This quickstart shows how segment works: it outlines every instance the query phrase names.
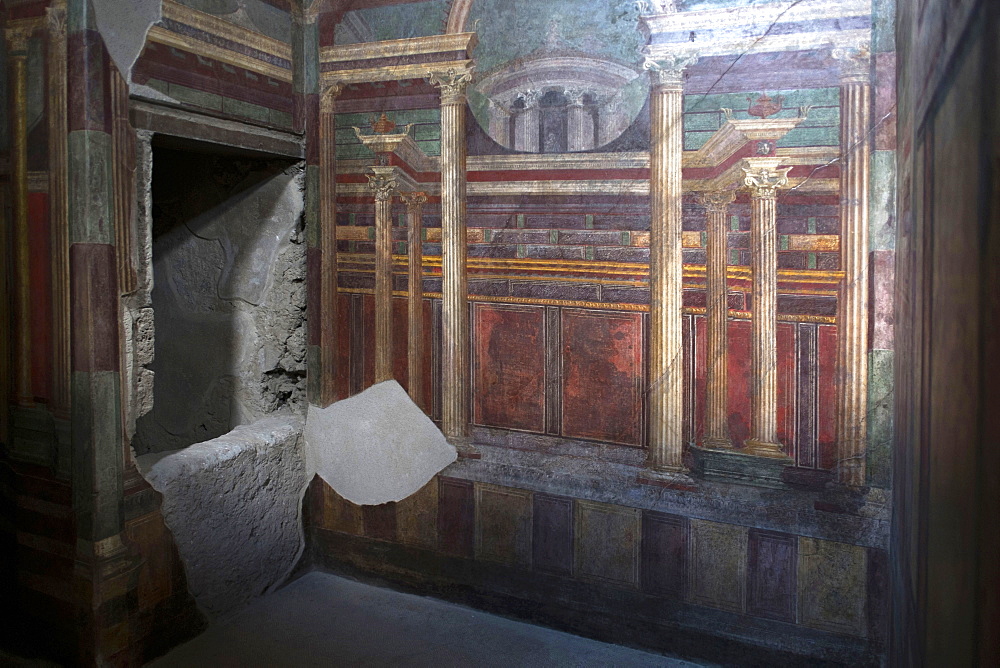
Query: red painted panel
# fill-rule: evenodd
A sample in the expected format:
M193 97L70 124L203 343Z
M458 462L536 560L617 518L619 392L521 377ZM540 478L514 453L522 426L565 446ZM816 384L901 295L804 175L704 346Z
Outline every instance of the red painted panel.
M728 390L727 403L730 438L735 447L741 447L749 436L751 417L751 322L747 320L730 320L728 330Z
M641 395L643 358L641 318L639 314L563 309L562 314L563 368L562 403L562 434L568 436L636 445L641 444L642 399Z
M118 371L120 366L118 345L119 335L117 268L114 247L107 244L75 243L70 246L70 266L72 337L72 370L85 372Z
M36 398L50 398L51 381L52 339L52 327L49 206L48 194L43 193L29 193L28 202L30 296L31 362L32 392Z
M422 408L427 415L431 416L433 408L433 372L434 350L433 325L433 301L429 299L423 299L423 310L424 350L422 380L424 384Z
M837 354L837 333L835 325L823 325L818 327L818 398L817 405L819 468L831 469L836 462L836 376Z
M531 431L542 433L545 429L545 354L544 307L480 304L474 307L474 393L473 420L476 424Z
M705 416L707 401L707 318L699 316L694 316L695 330L695 390L694 441L700 444L704 436Z
M338 301L337 320L337 344L336 391L337 399L347 398L350 394L350 358L351 354L350 319L350 308L351 296L347 294L340 294L336 297Z
M362 391L374 384L375 372L374 366L375 354L375 320L374 295L362 295L362 307L363 349L357 352L363 355Z
M795 350L795 324L788 322L778 322L776 333L777 373L777 389L776 393L777 411L777 433L778 441L785 445L785 452L791 456L795 457L795 402L796 392L795 373L796 369Z
M322 317L317 317L317 313L321 316L321 279L322 253L318 248L306 247L306 288L307 312L310 316L307 320L307 336L309 345L320 345Z
M408 299L395 297L392 300L392 319L391 323L392 333L392 346L393 354L392 365L394 377L401 386L408 391L409 386L408 369Z

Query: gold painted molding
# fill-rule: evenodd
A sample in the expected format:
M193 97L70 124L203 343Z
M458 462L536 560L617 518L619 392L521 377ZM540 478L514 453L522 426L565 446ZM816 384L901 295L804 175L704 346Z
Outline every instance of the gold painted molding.
M463 51L470 52L478 43L478 35L472 31L463 33L438 35L344 45L327 46L320 49L320 65L338 62L348 62L368 59L413 56L431 53L441 53ZM437 64L426 63L424 69L429 66Z
M461 70L467 70L473 67L474 61L469 59L451 61L362 68L324 72L320 75L322 85L335 84L348 84L415 79L423 79L430 68L446 70L450 69Z
M162 9L162 17L197 29L286 60L291 61L293 56L291 45L258 32L240 26L208 13L202 12L181 4L175 0L163 0Z

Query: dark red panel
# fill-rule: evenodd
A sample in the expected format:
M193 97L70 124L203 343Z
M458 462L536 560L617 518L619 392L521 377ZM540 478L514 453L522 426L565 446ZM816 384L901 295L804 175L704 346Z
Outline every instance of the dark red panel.
M641 546L642 582L643 589L647 592L677 598L683 597L686 579L688 546L688 532L687 519L683 517L650 511L644 511L642 521L642 542Z
M474 549L474 524L475 506L473 484L468 481L444 477L439 477L438 534L439 548L443 553L472 558Z
M321 326L323 319L321 299L321 272L322 254L319 248L307 247L306 252L306 288L307 312L309 316L307 320L308 345L319 345Z
M889 615L889 568L887 551L875 548L867 548L867 605L868 637L876 646L878 650L883 651L887 640Z
M751 322L746 320L730 320L728 330L728 389L727 404L730 438L734 446L741 447L748 437L751 420Z
M533 498L533 518L532 557L533 569L560 574L571 575L573 568L574 525L573 518L573 499L539 493L534 493Z
M817 438L820 461L819 468L830 469L836 462L836 402L837 331L835 325L823 325L818 328L818 365Z
M49 208L48 194L43 193L28 193L29 256L30 286L31 365L32 391L35 398L50 398L52 347L52 323Z
M424 348L422 382L424 383L422 408L427 415L431 415L433 408L434 384L434 350L433 313L432 300L423 300L423 318L424 334L423 338Z
M383 504L362 506L363 524L365 537L389 541L395 541L397 536L396 503L390 502Z
M392 365L394 377L404 389L409 389L408 366L408 299L395 297L392 300L392 346L393 354Z
M794 424L795 420L795 402L796 392L795 373L796 369L795 352L795 324L788 322L778 322L776 330L777 377L776 403L777 438L779 442L785 445L785 452L791 456L795 456L794 446L795 432Z
M794 622L796 613L796 588L797 538L791 535L769 531L751 529L749 533L748 546L748 576L747 603L748 613L758 616Z
M97 31L86 30L69 34L67 39L68 63L67 75L68 79L67 95L68 123L68 131L85 130L96 130L111 133L111 110L108 71L109 64L101 37Z
M566 436L638 445L641 437L642 400L641 396L643 359L641 318L639 314L564 309L562 315L563 364L562 433Z
M704 435L705 415L707 400L707 319L703 317L694 317L695 330L694 359L695 388L694 403L694 434L693 441L700 444Z
M363 311L362 315L363 343L363 375L362 390L374 385L375 372L374 368L375 352L375 316L374 295L362 295Z
M337 337L338 350L336 352L337 357L336 376L336 397L340 399L348 397L350 393L350 363L351 347L350 324L350 310L351 296L346 294L336 295L338 300Z
M545 354L544 307L477 304L474 313L474 420L476 424L539 432L545 432Z
M119 331L117 270L114 247L106 244L75 243L70 246L72 368L76 371L117 371L119 367L118 335Z

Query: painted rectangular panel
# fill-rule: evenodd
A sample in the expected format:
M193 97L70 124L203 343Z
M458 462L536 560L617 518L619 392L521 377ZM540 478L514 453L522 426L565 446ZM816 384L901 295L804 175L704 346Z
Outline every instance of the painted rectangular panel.
M683 441L689 443L694 440L695 384L695 371L697 362L694 348L695 344L694 330L695 326L695 317L686 314L682 319L682 351L683 377Z
M817 446L819 453L819 468L830 469L836 464L836 406L837 402L836 391L837 337L836 325L820 325L818 336L817 422Z
M867 573L865 548L848 544L811 538L799 537L798 574L798 615L800 624L821 630L864 637L866 630L865 616Z
M545 432L545 384L546 378L545 307L499 305L476 303L474 309L474 359L473 420L475 424L538 432Z
M423 385L423 403L421 407L427 415L431 415L433 411L434 393L434 375L433 371L434 359L434 351L433 316L432 300L424 298L422 315L423 327L423 342L424 346L423 357L423 371L421 381Z
M745 605L747 546L747 529L741 526L691 519L690 526L687 597L689 602L732 612L744 612Z
M468 481L440 476L438 486L439 490L438 523L438 549L447 554L472 558L474 549L474 528L475 522L473 484Z
M350 315L351 295L341 294L338 297L337 325L337 351L335 351L337 363L336 372L336 398L347 398L350 394L351 334L351 322Z
M795 324L788 322L778 322L776 330L777 374L777 389L776 393L777 413L777 431L778 441L785 445L785 452L794 457L795 453L795 356Z
M31 366L32 390L34 397L49 399L52 369L52 328L50 246L49 203L47 193L28 193L28 209L30 292Z
M120 325L117 302L112 296L118 294L117 267L114 247L106 244L94 243L75 243L70 246L71 316L73 325L72 340L72 366L74 371L118 371L120 362L118 345Z
M373 295L366 294L362 296L362 346L360 351L362 355L362 390L367 388L374 384L375 372L375 303Z
M576 574L581 577L633 587L638 586L640 547L640 510L621 506L578 500L576 504L575 521L575 562Z
M694 433L692 441L696 443L701 443L704 437L705 419L707 400L707 319L703 317L694 317L695 335L693 355L694 359L694 386L695 390L692 398L694 402Z
M383 504L362 506L362 513L364 533L366 537L394 542L397 538L397 526L396 503L390 502Z
M392 317L391 321L392 333L392 343L393 357L392 362L393 376L402 387L408 390L409 386L408 371L408 302L407 298L393 297L392 302Z
M887 551L875 548L867 548L867 604L868 638L875 644L877 649L884 650L888 637L889 609L889 565Z
M321 521L316 525L328 530L357 535L363 535L363 525L361 507L350 502L343 498L326 483L321 481L323 496L323 509Z
M566 436L636 445L641 443L643 355L641 318L639 314L562 309L563 367L562 404L562 433Z
M438 478L435 476L422 488L410 496L396 503L396 515L397 533L399 541L405 544L431 549L435 548L437 544L437 519L439 499Z
M561 347L560 307L546 307L545 342L546 386L545 390L546 422L546 434L559 435L561 428L561 380L562 376L561 353Z
M815 468L817 461L816 443L817 379L817 325L810 323L797 323L796 361L797 372L796 391L796 465L806 468Z
M777 532L751 529L748 538L748 577L747 610L751 615L794 622L796 615L796 595L797 537Z
M477 559L497 562L505 565L526 567L530 566L532 547L532 494L527 491L493 485L477 483L475 487L476 505L475 553Z
M748 439L751 417L751 404L750 400L751 380L751 322L746 320L730 320L728 331L728 386L727 407L730 438L734 446L740 447Z
M573 500L568 498L538 493L534 493L533 500L532 563L534 569L558 574L569 575L573 574Z
M641 559L641 578L644 591L674 598L683 598L687 574L688 542L688 521L685 517L644 510L642 518Z

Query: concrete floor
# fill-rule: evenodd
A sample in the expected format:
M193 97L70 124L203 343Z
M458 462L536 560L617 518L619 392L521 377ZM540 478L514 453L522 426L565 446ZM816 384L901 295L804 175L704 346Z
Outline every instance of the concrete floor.
M319 572L311 572L225 621L213 624L205 633L150 664L154 668L211 666L215 668L238 667L373 666L520 666L656 666L679 667L702 665L587 639L433 599L394 591Z

